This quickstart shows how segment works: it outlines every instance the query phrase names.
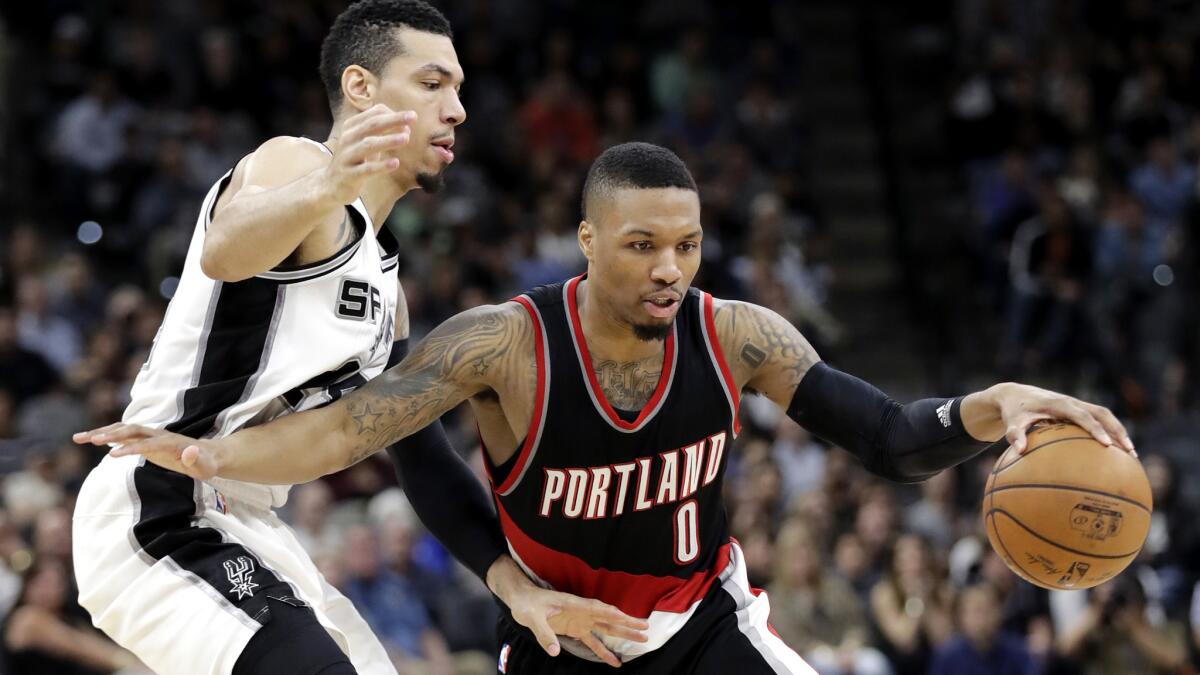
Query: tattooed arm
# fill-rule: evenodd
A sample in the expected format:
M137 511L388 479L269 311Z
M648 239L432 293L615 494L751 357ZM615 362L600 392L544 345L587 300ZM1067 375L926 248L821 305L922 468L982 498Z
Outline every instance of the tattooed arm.
M714 321L719 339L739 389L748 389L765 396L783 408L787 408L798 385L812 366L820 361L815 349L791 323L772 310L748 303L733 301L714 300Z
M719 341L728 357L738 386L762 393L786 411L790 417L816 435L843 447L859 457L870 471L898 481L920 480L972 457L994 441L1005 436L1022 451L1027 427L1039 419L1067 419L1085 428L1102 443L1109 444L1115 439L1132 452L1132 445L1122 426L1107 409L1053 392L1014 383L1004 383L962 397L924 399L901 405L870 384L824 364L798 330L773 311L747 303L718 302L714 315Z
M322 408L294 414L214 440L195 440L176 434L123 423L76 435L76 442L122 445L111 453L115 456L142 454L155 463L202 480L215 475L249 482L284 484L305 482L357 463L373 453L425 427L464 400L488 388L499 389L513 367L525 366L532 349L532 324L521 306L508 302L503 305L481 306L456 315L431 332L402 362L338 402Z

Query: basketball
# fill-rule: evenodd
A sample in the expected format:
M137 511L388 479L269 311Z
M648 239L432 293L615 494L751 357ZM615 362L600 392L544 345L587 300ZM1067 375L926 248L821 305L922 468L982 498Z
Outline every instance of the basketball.
M1106 447L1075 424L1053 423L1035 426L1028 434L1027 452L1021 456L1012 446L1001 455L986 482L981 510L990 544L1015 574L1038 586L1050 589L1085 589L1101 584L1123 571L1140 551L1148 533L1153 505L1150 484L1138 459L1117 447Z

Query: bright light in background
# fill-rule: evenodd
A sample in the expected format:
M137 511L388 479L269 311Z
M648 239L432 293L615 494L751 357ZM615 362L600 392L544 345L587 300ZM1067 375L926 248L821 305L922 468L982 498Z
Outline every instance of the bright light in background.
M174 276L169 276L160 281L159 291L161 296L166 299L171 299L177 290L181 278Z
M89 220L81 223L77 230L77 239L82 243L86 245L91 245L97 243L103 237L103 232L102 227L95 221Z
M1169 265L1163 264L1159 264L1153 271L1153 279L1158 285L1166 287L1172 284L1175 278L1173 270Z

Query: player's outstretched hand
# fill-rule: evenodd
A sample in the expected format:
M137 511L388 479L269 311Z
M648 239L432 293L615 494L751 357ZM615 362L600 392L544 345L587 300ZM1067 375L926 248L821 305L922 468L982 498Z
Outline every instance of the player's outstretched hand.
M648 622L627 615L615 607L594 599L588 599L531 585L508 604L515 620L532 631L541 646L552 656L557 656L560 650L556 635L563 635L577 639L585 645L603 661L613 667L620 667L621 661L603 643L598 636L603 635L644 643L648 638L641 632L649 628Z
M409 143L411 135L411 125L417 118L415 111L394 111L382 103L351 116L343 125L341 137L331 162L325 169L325 183L339 202L349 204L358 197L366 180L374 175L399 169L399 159L388 156L388 152Z
M217 450L207 442L159 429L155 429L134 424L116 423L104 427L74 434L72 439L79 444L108 445L116 446L108 454L117 457L140 454L145 456L150 462L199 480L207 480L215 476L218 468Z
M1121 422L1105 407L1080 400L1070 396L1027 385L1011 383L996 388L995 398L1009 443L1022 454L1027 450L1026 434L1028 429L1033 423L1043 420L1058 420L1071 422L1085 429L1100 443L1116 446L1137 456L1134 446Z

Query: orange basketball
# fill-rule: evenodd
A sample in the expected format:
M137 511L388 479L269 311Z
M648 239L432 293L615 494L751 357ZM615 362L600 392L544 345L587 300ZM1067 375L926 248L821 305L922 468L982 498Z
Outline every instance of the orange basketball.
M982 511L990 544L1014 572L1035 585L1052 589L1081 589L1093 587L1116 576L1130 564L1141 549L1149 530L1153 499L1147 477L1137 458L1118 448L1104 446L1075 424L1049 423L1036 426L1028 433L1027 453L1020 455L1011 447L1000 456L986 483Z

